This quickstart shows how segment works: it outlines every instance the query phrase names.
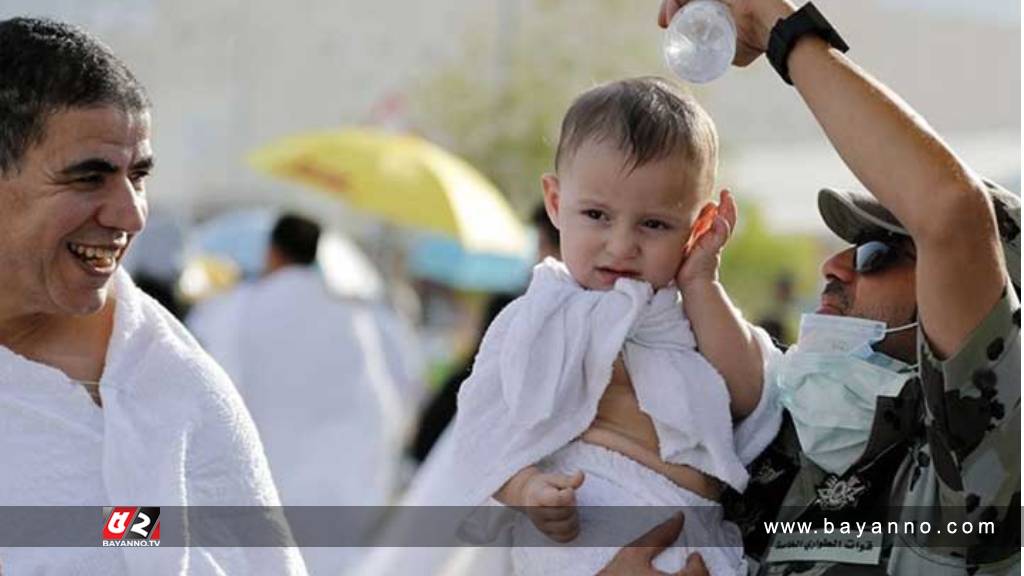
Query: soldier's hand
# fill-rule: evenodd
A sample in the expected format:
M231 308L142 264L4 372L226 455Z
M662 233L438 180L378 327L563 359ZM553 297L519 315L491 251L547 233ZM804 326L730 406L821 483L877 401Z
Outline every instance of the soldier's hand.
M696 553L690 554L684 567L672 575L656 570L652 565L653 559L676 540L683 529L684 518L681 512L646 533L620 550L608 565L600 572L598 576L652 576L656 575L675 576L710 576L708 571L700 555Z
M737 28L737 40L736 55L733 62L735 66L746 66L766 51L771 30L778 19L787 17L795 11L795 7L790 0L720 0L729 7ZM688 0L663 0L659 12L658 23L663 28L667 27L673 16Z

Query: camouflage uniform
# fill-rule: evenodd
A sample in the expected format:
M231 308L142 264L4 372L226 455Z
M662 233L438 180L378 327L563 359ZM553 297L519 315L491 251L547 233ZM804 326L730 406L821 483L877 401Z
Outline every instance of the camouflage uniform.
M728 494L725 502L734 520L741 526L749 557L760 560L759 566L752 562L752 572L762 575L926 574L930 576L1020 573L1020 318L1019 285L1020 240L1018 200L1016 207L995 202L1001 237L1008 259L1009 279L1003 295L954 356L943 361L936 359L922 332L918 332L919 367L897 397L879 397L867 447L861 458L842 477L827 473L800 453L798 438L788 416L776 441L751 467L751 485L743 495ZM821 524L826 517L833 522L860 520L864 521L928 522L934 531L927 535L880 535L880 557L874 565L838 563L812 558L766 563L767 553L780 538L766 534L763 521L798 520ZM949 523L994 522L996 533L970 536L939 534Z

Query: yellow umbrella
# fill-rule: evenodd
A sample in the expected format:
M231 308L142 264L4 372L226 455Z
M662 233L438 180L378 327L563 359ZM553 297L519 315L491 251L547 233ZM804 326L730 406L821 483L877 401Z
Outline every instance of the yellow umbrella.
M435 145L416 137L362 129L348 130L289 137L253 153L249 158L253 166L272 176L306 185L342 198L352 208L376 215L395 224L454 237L467 251L519 255L529 251L529 235L506 201L493 184L466 162Z

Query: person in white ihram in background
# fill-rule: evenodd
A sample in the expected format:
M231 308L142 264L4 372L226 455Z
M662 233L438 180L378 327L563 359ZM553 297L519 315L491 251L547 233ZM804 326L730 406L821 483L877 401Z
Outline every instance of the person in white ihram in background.
M202 343L232 377L258 428L284 506L348 506L375 507L389 504L396 488L401 457L404 415L396 385L389 372L387 355L374 310L357 301L340 298L330 291L315 263L321 227L300 216L286 214L280 217L272 230L264 277L221 298L216 310L206 310L188 323ZM371 526L373 514L338 517L344 525L335 542L323 542L347 547L302 547L302 553L311 574L336 574L361 558L363 551L350 545ZM319 521L292 507L286 512L301 546L303 532Z

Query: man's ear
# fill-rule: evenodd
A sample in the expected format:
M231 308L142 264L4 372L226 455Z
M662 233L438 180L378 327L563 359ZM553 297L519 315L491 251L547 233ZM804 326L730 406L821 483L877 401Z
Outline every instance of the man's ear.
M551 173L547 173L542 176L542 182L545 208L550 221L555 228L560 230L559 218L560 208L560 184L557 175Z

